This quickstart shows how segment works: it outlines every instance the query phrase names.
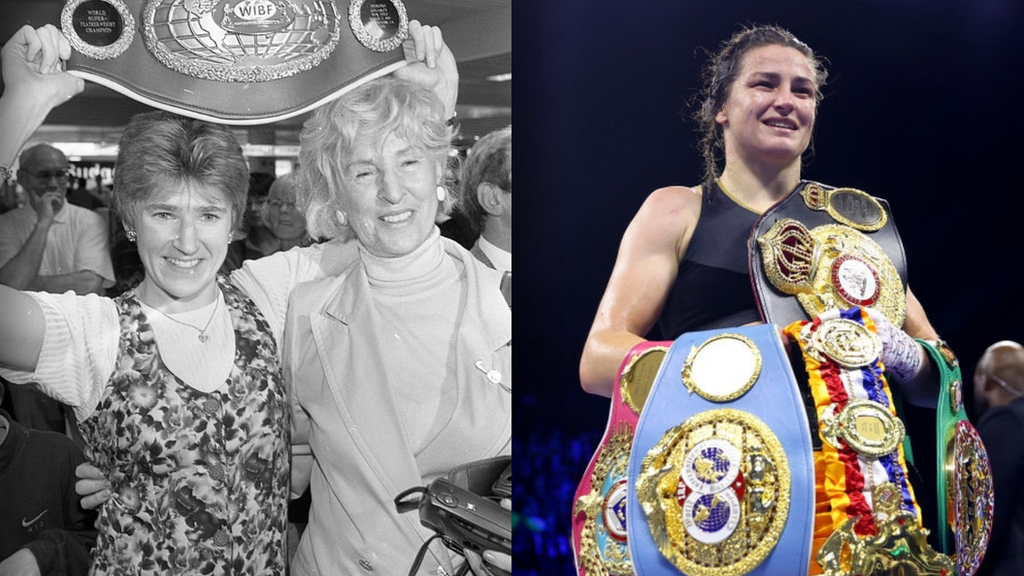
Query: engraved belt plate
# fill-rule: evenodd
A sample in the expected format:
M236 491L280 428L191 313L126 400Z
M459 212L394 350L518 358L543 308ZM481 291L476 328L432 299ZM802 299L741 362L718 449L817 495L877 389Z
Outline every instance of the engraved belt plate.
M637 481L636 493L660 552L680 570L690 576L737 576L748 573L762 563L778 542L787 518L790 502L790 471L783 448L771 430L753 414L735 409L716 409L697 414L669 430L644 458Z
M842 318L832 318L822 322L820 326L809 335L808 351L817 356L820 361L823 354L844 368L851 369L867 366L875 361L881 353L881 343L878 337L867 328L856 321ZM805 328L808 332L812 325L808 324Z
M826 310L836 308L846 309L855 306L868 307L880 311L896 326L902 326L905 318L906 298L904 288L896 269L883 249L866 235L849 226L837 224L822 225L810 230L796 220L782 218L758 239L766 276L776 288L786 294L795 295L809 317L814 318Z
M967 420L961 420L957 425L947 458L947 482L948 500L952 505L947 513L953 515L950 519L955 537L956 560L960 576L971 576L978 570L989 541L992 525L994 499L993 480L986 450L978 433Z
M832 445L837 447L839 438L860 455L876 457L894 452L905 437L905 425L890 412L888 408L878 403L867 400L855 400L848 403L837 413L837 404L832 404L825 409L820 419L822 437Z
M800 192L808 208L816 210L824 210L837 221L863 231L873 231L881 229L887 221L887 216L879 201L863 191L851 188L845 188L827 189L816 183L810 183Z

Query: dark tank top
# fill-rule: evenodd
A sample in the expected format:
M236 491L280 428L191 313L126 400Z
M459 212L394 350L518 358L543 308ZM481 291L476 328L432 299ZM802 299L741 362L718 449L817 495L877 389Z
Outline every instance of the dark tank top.
M676 280L669 294L657 324L664 339L673 340L686 332L734 326L761 321L750 278L747 247L750 233L760 215L738 204L720 189L717 183L703 185L701 213L684 257L680 264Z

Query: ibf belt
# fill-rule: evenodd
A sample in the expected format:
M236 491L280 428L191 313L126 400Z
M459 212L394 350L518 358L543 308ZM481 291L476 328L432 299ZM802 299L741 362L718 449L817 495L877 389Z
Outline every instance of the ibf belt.
M920 521L921 514L909 479L903 443L905 428L897 415L879 357L881 347L872 321L864 309L858 307L847 310L832 309L809 322L800 321L786 326L785 334L800 346L808 376L808 382L818 416L824 465L824 490L830 507L833 531L815 557L826 576L843 576L865 574L932 574L939 576L952 574L953 566L948 558L931 549Z
M670 348L640 418L629 460L627 517L630 528L629 549L637 575L738 576L742 574L804 574L808 571L814 507L814 473L809 428L803 403L776 328L772 324L683 334Z
M578 486L574 499L573 522L574 553L577 571L580 576L631 576L634 572L629 554L626 511L627 491L627 466L637 421L669 346L670 342L643 342L632 349L621 364L616 378L608 422L604 436Z
M867 307L880 311L897 327L902 326L905 318L906 265L902 244L886 203L861 191L849 188L832 188L813 182L803 182L794 192L764 213L754 226L750 256L750 269L760 310L765 321L783 325L815 317L831 308Z
M959 363L951 349L942 341L917 340L929 354L933 364L940 372L940 393L937 409L937 448L939 517L942 521L940 540L942 550L956 559L959 576L971 576L978 570L991 535L994 498L993 479L986 450L980 436L967 419L963 404L963 388Z
M73 74L109 87L147 105L201 119L230 124L263 124L298 115L337 97L368 80L382 76L405 64L400 47L408 32L408 16L400 0L67 0L60 17L62 31L74 48L67 67Z

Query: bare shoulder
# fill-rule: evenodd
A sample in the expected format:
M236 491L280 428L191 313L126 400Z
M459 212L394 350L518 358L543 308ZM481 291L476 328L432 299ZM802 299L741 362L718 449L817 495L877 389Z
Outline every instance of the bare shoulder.
M630 226L630 232L636 235L656 239L660 242L671 241L678 248L684 247L700 213L702 193L700 187L672 186L657 189L650 194L641 207Z

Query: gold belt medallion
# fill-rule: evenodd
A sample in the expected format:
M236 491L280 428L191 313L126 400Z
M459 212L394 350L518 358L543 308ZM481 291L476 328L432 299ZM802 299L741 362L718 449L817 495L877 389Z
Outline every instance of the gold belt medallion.
M810 230L796 220L785 218L775 223L758 241L762 251L762 260L767 278L779 290L786 294L795 295L808 316L813 318L830 309L858 306L879 310L896 326L902 326L905 318L906 300L903 284L895 267L883 249L866 235L850 226L830 223Z
M778 542L787 518L790 502L790 473L787 459L780 443L768 426L750 413L734 409L720 409L700 413L668 431L644 459L637 481L638 500L647 518L649 528L662 554L687 576L737 576L748 573L762 563Z
M635 415L640 413L653 386L657 373L668 350L667 346L652 346L631 358L629 362L623 369L619 379L620 395Z
M882 348L879 338L865 326L853 320L842 318L832 318L825 321L807 337L807 351L821 361L826 356L844 368L854 369L870 365L877 360ZM808 324L803 332L809 331L812 325Z
M754 385L760 373L762 361L758 348L750 339L742 335L733 333L723 333L710 338L699 346L691 349L682 369L682 380L691 393L695 393L708 400L718 402L726 402L741 397Z
M839 438L858 454L871 457L878 457L894 452L905 437L905 425L883 405L869 400L852 400L836 413L837 404L832 404L825 408L820 418L822 437L833 446L839 447Z

